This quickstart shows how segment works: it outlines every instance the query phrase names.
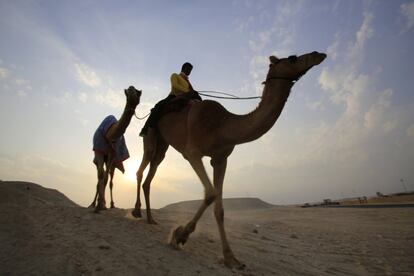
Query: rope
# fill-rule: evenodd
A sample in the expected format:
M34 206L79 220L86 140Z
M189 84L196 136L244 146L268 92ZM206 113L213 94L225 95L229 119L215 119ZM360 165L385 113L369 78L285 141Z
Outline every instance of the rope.
M143 120L150 115L151 112L150 112L143 117L138 117L136 114L136 112L134 112L134 116L139 120Z
M235 95L227 93L216 91L198 91L198 94L208 97L214 98L227 99L241 100L256 99L261 98L260 96L244 97L239 97ZM136 114L136 112L134 112L134 116L139 120L143 120L148 117L151 113L152 112L150 112L143 117L138 117ZM226 95L224 96L218 96L208 95L210 94L215 94Z
M198 91L199 94L207 97L225 99L230 99L241 100L256 99L261 98L260 96L244 97L239 97L235 95L227 93L216 91ZM208 95L210 94L217 94L226 95L224 96L218 96ZM227 96L229 97L224 97Z

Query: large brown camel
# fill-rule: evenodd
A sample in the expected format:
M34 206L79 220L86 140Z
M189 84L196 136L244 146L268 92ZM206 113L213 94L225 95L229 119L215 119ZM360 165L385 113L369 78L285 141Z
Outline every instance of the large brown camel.
M225 265L229 267L241 267L245 266L236 259L227 240L224 225L224 215L222 199L223 184L227 163L227 159L236 145L249 142L257 139L267 132L275 123L283 109L294 83L312 67L321 63L326 57L325 53L312 52L298 57L294 56L279 59L274 56L270 57L270 67L266 79L261 101L256 109L247 115L237 115L229 112L221 105L214 101L207 100L195 103L178 112L169 113L163 116L158 123L158 130L144 137L144 152L142 162L137 172L137 199L133 215L137 217L141 217L140 188L144 170L149 163L150 167L147 176L143 184L143 189L146 203L147 221L152 224L156 223L151 214L150 203L150 185L158 167L164 158L169 145L171 145L187 159L203 184L205 193L203 202L193 218L184 226L180 226L174 230L170 244L176 248L185 244L189 236L195 229L198 221L208 206L215 201L214 213L217 222L222 245ZM213 185L211 182L202 163L202 156L212 157L210 163L213 168Z
M110 177L110 186L111 208L115 207L113 200L112 190L113 186L113 177L115 168L119 168L123 172L122 160L116 160L118 152L116 148L121 138L121 148L123 145L125 150L123 158L128 158L129 156L125 143L123 139L123 135L130 123L132 117L135 113L135 110L140 101L142 91L135 89L132 85L124 91L126 98L126 104L121 118L117 120L111 115L107 117L95 133L94 137L102 140L100 147L105 149L96 149L94 144L95 155L94 160L97 170L98 180L96 192L94 199L90 207L94 207L96 206L95 211L106 210L105 191L108 179L108 174ZM104 122L107 122L107 128ZM96 205L96 200L98 200L98 204Z

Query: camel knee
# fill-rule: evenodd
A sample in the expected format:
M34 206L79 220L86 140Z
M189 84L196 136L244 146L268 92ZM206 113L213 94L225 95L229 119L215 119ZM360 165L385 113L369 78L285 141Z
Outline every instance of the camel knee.
M142 186L144 193L145 193L149 192L150 188L150 183L148 182L144 182L144 184Z
M219 207L221 208L217 208L217 206L214 211L215 215L217 221L222 222L224 221L224 212L223 208Z
M143 177L143 171L139 170L136 172L136 178L138 183L140 183Z
M147 148L144 148L144 154L143 159L151 160L154 157L155 153L155 147L151 146Z
M208 196L207 194L204 200L205 204L208 206L215 201L216 197L216 195L214 194L209 194Z
M102 180L104 177L105 173L103 168L98 168L98 174L97 172L98 176L98 179Z

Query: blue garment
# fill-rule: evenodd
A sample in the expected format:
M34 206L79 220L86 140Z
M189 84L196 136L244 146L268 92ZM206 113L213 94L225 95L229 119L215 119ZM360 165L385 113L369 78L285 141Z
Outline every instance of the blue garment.
M117 119L113 115L109 115L104 119L95 132L93 139L93 151L100 154L107 155L109 151L112 147L115 151L115 161L116 163L124 161L130 157L129 152L126 145L125 140L123 135L113 143L108 142L105 135L108 130L113 124L117 122Z

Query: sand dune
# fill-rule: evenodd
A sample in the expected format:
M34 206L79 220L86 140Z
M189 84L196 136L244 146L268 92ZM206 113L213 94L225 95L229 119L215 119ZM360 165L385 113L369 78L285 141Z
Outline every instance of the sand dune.
M179 203L153 212L160 225L149 225L144 221L131 217L130 210L114 209L95 214L92 210L78 206L56 190L46 189L33 183L15 182L0 182L0 275L234 275L414 275L414 208L372 209L342 209L279 207L268 206L257 199L245 199L232 201L234 209L225 212L225 221L229 240L237 257L248 266L242 271L225 268L221 260L221 247L212 211L208 210L184 248L180 250L173 250L167 243L171 230L191 218L191 212L182 212ZM267 207L254 208L262 205Z
M271 208L276 206L263 201L257 198L227 198L223 200L223 205L225 210L230 211L235 211L250 210ZM173 211L181 211L186 212L196 210L201 204L203 200L194 200L190 201L186 201L170 204L160 210ZM213 206L208 207L211 209Z

